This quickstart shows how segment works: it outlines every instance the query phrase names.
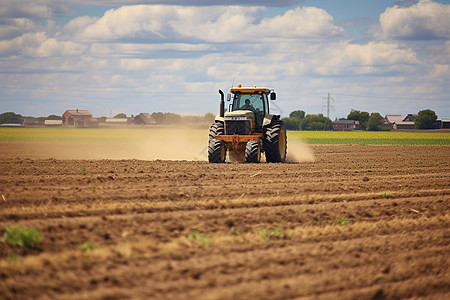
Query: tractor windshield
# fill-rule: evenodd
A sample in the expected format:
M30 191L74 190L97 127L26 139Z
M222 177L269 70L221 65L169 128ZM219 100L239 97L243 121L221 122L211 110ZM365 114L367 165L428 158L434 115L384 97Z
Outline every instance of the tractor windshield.
M232 107L232 111L241 110L247 110L252 111L255 115L256 128L261 128L264 117L267 112L268 114L268 107L267 94L262 92L249 94L245 93L236 92L234 95Z
M235 93L234 96L232 109L233 111L238 110L250 110L256 114L260 114L264 115L266 99L267 97L265 93L257 93L249 94Z

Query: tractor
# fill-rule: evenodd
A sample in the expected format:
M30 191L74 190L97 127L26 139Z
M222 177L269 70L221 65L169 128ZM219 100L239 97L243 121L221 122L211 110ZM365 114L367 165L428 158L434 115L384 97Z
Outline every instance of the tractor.
M284 124L279 115L270 114L269 109L269 100L276 100L276 93L272 90L267 88L247 87L241 87L240 83L237 88L231 88L227 96L227 102L233 101L229 104L228 112L225 112L225 106L224 93L219 89L220 97L221 95L219 112L210 128L209 134L208 159L209 163L225 163L228 151L229 157L239 161L250 163L259 163L261 160L261 154L264 153L266 162L277 163L286 161L287 145L286 129Z

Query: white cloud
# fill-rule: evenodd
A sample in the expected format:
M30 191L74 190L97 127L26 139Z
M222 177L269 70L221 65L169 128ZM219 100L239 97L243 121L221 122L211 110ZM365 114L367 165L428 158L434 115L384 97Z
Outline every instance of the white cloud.
M141 39L147 42L160 42L178 40L184 41L189 40L209 42L258 42L270 38L308 38L312 37L326 39L344 35L344 30L334 24L333 17L320 8L307 7L288 10L285 14L271 18L262 18L265 7L220 6L202 7L190 7L155 5L137 5L108 10L102 17L97 20L90 19L74 20L66 26L67 30L74 33L76 38L86 41L97 40Z
M317 65L317 71L321 74L341 74L345 73L364 74L373 74L390 72L395 71L401 71L409 65L419 63L415 53L412 49L406 48L401 48L398 44L392 43L382 43L371 42L365 45L355 44L351 44L344 42L339 44L335 44L334 47L329 47L326 53L322 56L316 56L321 61L316 61Z
M54 38L49 38L43 31L38 33L29 33L13 39L0 41L0 55L5 56L15 56L19 55L23 56L38 57L63 56L68 56L81 55L86 50L87 46L70 41L59 41Z
M9 18L0 23L0 40L6 39L10 39L21 35L28 32L35 31L37 26L35 23L28 19L24 18Z
M380 25L372 28L371 31L376 38L381 39L417 40L442 39L450 39L450 5L443 4L426 0L421 0L416 4L411 6L405 7L396 6L387 8L379 17Z

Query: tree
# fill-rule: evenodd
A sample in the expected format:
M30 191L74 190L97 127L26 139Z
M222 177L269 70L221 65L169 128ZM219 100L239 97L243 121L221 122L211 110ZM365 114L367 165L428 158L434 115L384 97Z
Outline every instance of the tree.
M301 119L305 118L305 111L301 110L298 110L291 112L289 115L290 118Z
M127 118L126 114L122 113L118 113L120 114L116 114L113 118Z
M176 124L180 123L181 120L181 116L177 114L168 112L169 113L164 113L164 119L163 123L166 124Z
M318 114L316 115L306 115L304 119L301 120L300 124L300 128L303 130L331 130L332 128L332 123L330 119L326 117L322 114Z
M382 116L378 113L371 113L371 114L367 123L367 131L380 131L382 130L381 125L382 127Z
M20 114L16 114L13 112L7 112L0 114L0 124L10 123L21 124L22 122L22 117Z
M62 120L62 117L57 115L50 115L45 119L50 120Z
M153 112L151 115L157 124L162 124L164 120L164 113L160 112Z
M348 120L354 120L359 121L361 130L362 129L366 129L367 127L367 123L370 117L369 113L357 110L351 109L351 111L347 117Z
M299 123L297 119L295 118L290 117L288 118L283 118L282 120L285 124L287 130L299 130Z
M436 124L437 116L435 112L429 109L419 111L418 116L416 117L414 121L414 125L416 129L433 129L437 127Z

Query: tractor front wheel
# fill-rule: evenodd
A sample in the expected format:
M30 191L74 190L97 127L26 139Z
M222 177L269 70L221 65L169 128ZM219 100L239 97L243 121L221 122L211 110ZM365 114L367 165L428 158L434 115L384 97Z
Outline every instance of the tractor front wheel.
M224 163L226 158L226 151L225 142L222 140L216 139L214 138L209 141L208 150L208 161L211 163Z
M224 123L216 121L210 126L209 135L209 141L210 141L219 135L224 135L225 131L224 127Z
M255 141L251 141L247 142L245 152L245 161L248 163L259 163L261 158L261 142L258 140L253 140Z

